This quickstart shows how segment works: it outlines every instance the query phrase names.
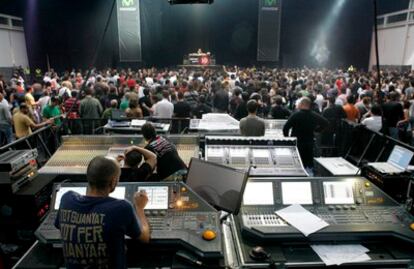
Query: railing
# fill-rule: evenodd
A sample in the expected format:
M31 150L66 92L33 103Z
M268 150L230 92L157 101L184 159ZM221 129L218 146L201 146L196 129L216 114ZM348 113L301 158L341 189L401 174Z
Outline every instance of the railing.
M378 27L383 28L399 26L409 24L414 24L414 8L409 9L386 14L377 17L377 19Z
M37 160L40 165L43 165L52 155L60 145L60 135L58 130L51 126L47 126L36 130L28 136L21 138L1 147L0 148L0 154L12 150L37 149L38 153L38 157Z
M87 135L104 134L104 127L109 121L105 119L93 119L77 118L75 119L66 119L63 121L62 132L66 134L75 135L80 135L78 134ZM190 118L161 118L147 117L143 119L145 119L152 122L167 123L171 124L170 134L179 134L187 132L189 126ZM133 118L129 118L124 121L135 119Z
M17 17L3 14L0 14L0 28L5 29L19 31L24 31L22 18Z
M395 139L380 132L377 132L370 130L363 126L343 120L339 132L342 134L340 143L343 154L341 155L346 159L358 166L360 166L368 162L386 162L395 145L398 145L414 152L414 147ZM414 163L414 159L410 162Z

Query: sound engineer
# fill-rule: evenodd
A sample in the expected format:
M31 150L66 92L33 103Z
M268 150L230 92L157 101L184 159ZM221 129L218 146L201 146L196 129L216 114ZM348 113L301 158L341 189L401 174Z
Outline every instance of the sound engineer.
M152 152L143 148L135 146L133 146L126 149L124 155L118 156L117 159L119 161L124 161L124 165L121 169L121 173L120 180L123 181L135 182L144 181L148 179L152 173L156 165L157 161L157 156ZM145 162L141 164L143 157Z
M157 174L159 180L173 180L187 173L187 167L179 155L176 148L174 144L173 144L163 137L156 134L156 131L154 127L151 123L147 123L142 126L141 130L143 136L147 142L145 149L147 149L153 152L157 155Z
M114 160L101 156L96 156L89 164L87 170L87 177L88 185L85 197L70 190L62 196L58 213L54 224L60 231L63 244L63 253L67 268L127 268L125 250L125 235L143 242L148 242L150 238L149 226L144 211L148 198L146 192L136 192L134 196L134 207L127 201L109 197L110 193L114 191L117 185L121 171L118 163Z

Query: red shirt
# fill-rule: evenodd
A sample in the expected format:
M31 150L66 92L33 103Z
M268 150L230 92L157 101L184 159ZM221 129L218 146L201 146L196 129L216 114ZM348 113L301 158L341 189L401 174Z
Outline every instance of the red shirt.
M137 84L136 81L137 80L132 79L128 79L127 84L128 88L135 88L136 84Z

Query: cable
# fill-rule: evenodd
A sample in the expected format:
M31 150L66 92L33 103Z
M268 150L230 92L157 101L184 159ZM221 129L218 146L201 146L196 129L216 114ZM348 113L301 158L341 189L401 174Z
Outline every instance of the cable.
M99 41L96 45L94 52L94 56L93 56L91 64L86 77L84 80L83 84L81 85L80 90L77 96L75 101L70 108L66 113L66 115L70 114L70 113L73 109L77 103L82 92L86 90L87 83L94 69L93 66L95 66L98 55L101 49L102 44L106 35L113 12L116 4L116 0L113 0L112 4L107 21L106 22L105 27L100 40ZM65 122L67 121L67 117L65 117L63 121Z

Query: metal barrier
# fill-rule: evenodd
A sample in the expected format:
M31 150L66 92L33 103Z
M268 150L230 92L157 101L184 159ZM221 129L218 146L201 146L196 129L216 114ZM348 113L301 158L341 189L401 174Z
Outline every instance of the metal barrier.
M73 135L80 135L78 134L86 135L90 135L103 134L104 132L103 127L107 124L108 120L106 119L92 119L80 118L68 119L70 118L63 120L62 131L63 133ZM167 123L171 124L170 134L178 134L185 133L188 129L190 121L190 118L164 118L146 117L143 119L153 122ZM125 120L139 119L137 118L127 118Z
M342 122L340 131L341 135L341 139L340 143L343 157L358 166L360 166L368 162L381 162L386 161L395 145L398 145L414 152L414 147L395 139L380 132L376 132L366 128L367 127L343 120ZM414 157L411 163L414 164Z
M38 157L37 160L39 165L43 165L52 155L60 145L60 137L59 130L52 126L47 126L36 130L28 136L21 138L1 147L0 148L0 154L4 152L12 150L33 149L37 149L38 153Z

